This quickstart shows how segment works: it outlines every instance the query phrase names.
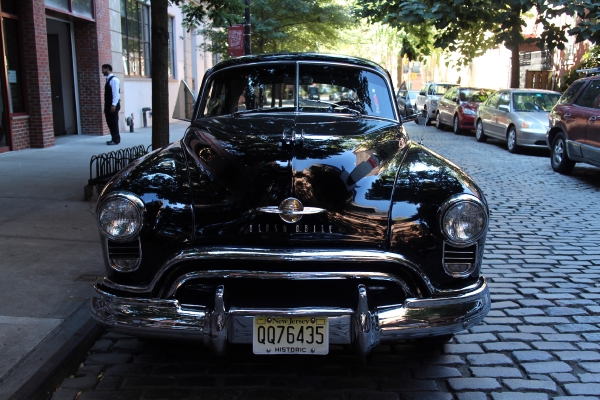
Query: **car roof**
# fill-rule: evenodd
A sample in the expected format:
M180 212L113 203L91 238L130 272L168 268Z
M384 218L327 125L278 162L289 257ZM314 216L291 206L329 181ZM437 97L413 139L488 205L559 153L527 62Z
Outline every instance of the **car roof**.
M213 67L211 71L215 72L233 66L264 62L307 61L338 63L342 63L375 69L386 75L386 70L376 63L366 59L350 56L320 53L275 53L273 54L260 54L237 57L222 61Z
M498 91L513 92L513 93L517 92L521 92L525 93L530 92L538 93L561 94L560 92L549 90L544 89L526 88L511 88L507 89L502 89Z

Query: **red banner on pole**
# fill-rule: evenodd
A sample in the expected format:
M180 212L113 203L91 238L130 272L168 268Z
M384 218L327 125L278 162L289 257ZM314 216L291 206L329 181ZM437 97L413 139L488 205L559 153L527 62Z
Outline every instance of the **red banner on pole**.
M239 24L228 27L228 54L233 57L244 56L244 24Z

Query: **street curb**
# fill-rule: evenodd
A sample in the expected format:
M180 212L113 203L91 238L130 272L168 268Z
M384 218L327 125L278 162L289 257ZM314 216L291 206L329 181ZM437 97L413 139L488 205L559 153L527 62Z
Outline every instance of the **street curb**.
M28 356L26 360L10 374L17 380L19 376L27 375L27 371L35 370L34 374L23 380L20 384L16 382L19 387L8 399L13 400L44 400L50 398L56 388L65 378L73 373L85 358L87 352L104 331L89 315L87 300L63 324L59 329L56 334L46 341ZM41 366L37 366L38 360L43 360Z

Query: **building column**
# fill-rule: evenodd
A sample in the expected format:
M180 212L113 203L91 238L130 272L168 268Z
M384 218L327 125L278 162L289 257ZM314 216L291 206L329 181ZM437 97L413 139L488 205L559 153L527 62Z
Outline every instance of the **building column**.
M109 6L110 0L95 0L95 21L77 20L74 24L75 49L81 128L82 134L97 135L108 135L110 132L104 121L104 92L105 78L102 74L101 65L107 63L112 64L110 16Z
M45 5L44 0L21 0L20 19L22 37L20 41L24 47L26 43L27 50L23 52L23 70L25 85L24 89L27 95L27 108L29 115L29 147L36 148L54 147L55 143L53 125L52 104L47 39Z

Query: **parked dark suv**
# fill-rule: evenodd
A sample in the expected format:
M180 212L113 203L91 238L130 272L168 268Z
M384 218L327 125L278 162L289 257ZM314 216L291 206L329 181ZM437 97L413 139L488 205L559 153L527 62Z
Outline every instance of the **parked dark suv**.
M577 162L583 162L600 167L600 75L584 77L576 81L567 89L549 115L549 129L546 136L546 140L551 152L551 164L554 171L565 174L570 174ZM596 72L600 74L600 69Z

